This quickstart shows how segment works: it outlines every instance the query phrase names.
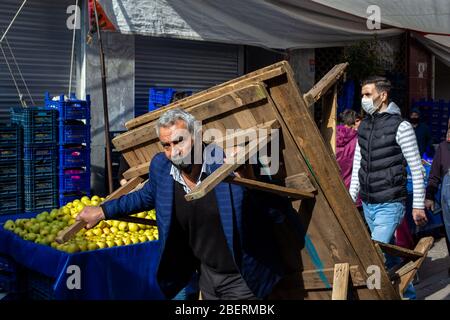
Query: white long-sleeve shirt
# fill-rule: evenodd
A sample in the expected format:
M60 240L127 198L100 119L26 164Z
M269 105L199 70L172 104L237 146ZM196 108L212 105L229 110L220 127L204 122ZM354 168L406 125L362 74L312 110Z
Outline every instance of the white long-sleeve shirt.
M396 141L401 148L403 154L411 171L413 188L413 208L420 209L424 209L425 192L423 168L414 130L411 124L404 120L399 126L396 135ZM358 195L360 188L360 182L358 177L358 173L361 166L361 155L359 143L357 143L354 156L351 182L349 191L353 201L357 200Z

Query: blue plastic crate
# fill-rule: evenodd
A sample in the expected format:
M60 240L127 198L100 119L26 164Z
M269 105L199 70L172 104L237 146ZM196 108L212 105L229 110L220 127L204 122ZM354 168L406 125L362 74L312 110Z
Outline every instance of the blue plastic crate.
M149 89L149 111L152 111L157 109L170 103L174 93L174 89L172 88L160 88L154 87Z
M70 99L65 101L64 95L60 95L58 100L52 100L47 92L45 96L45 101L46 107L53 108L58 110L58 118L60 121L82 119L90 119L90 106L91 104L89 95L86 96L86 100L78 100L74 94L71 95Z
M82 167L90 167L90 148L82 146L76 147L68 147L60 146L59 151L59 165L61 169L69 168Z
M43 125L53 127L57 126L57 110L49 108L41 107L29 107L27 108L18 107L14 108L11 108L11 122L18 124L22 126L41 126Z
M14 293L18 291L18 285L17 278L15 273L0 273L0 292L7 293Z
M33 194L46 191L50 193L57 192L58 185L57 180L57 175L51 174L52 175L32 176L24 176L24 192L25 196L29 194Z
M8 256L1 254L0 255L0 273L6 272L9 273L15 273L17 270L17 265L13 259L12 259Z
M46 176L49 175L57 175L58 173L57 159L52 159L50 160L36 160L30 161L28 160L24 160L23 164L24 172L25 176L32 177L36 177L44 175Z
M25 146L33 145L38 144L57 144L58 140L57 125L56 127L56 123L54 126L47 125L43 126L42 125L38 126L23 126L23 142Z
M23 177L21 176L18 176L14 177L0 177L0 195L4 195L20 193L23 192Z
M20 160L15 160L11 161L4 161L0 162L0 178L4 178L22 176L23 174L22 168L22 164Z
M60 173L59 178L59 193L78 192L90 192L90 170L76 169L78 170L64 170L64 172Z
M0 146L19 146L22 142L22 138L20 126L19 126L15 124L10 124L12 125L0 125Z
M27 193L24 194L24 207L26 213L31 212L47 210L50 210L58 207L58 200L57 191L54 192L49 192Z
M90 196L90 192L78 192L74 193L70 192L72 193L60 193L59 196L59 206L61 207L65 205L70 202L72 202L77 199L81 199L84 196Z
M0 162L5 162L16 161L20 159L22 154L21 150L23 149L19 146L15 145L11 145L9 146L0 146Z
M59 145L74 144L90 144L90 125L86 124L60 124L59 129Z
M0 195L0 215L4 215L17 214L23 212L23 193L15 193L17 194Z
M28 270L27 275L27 285L28 283L27 291L31 300L55 300L55 295L53 287L54 287L55 279L42 274L32 270Z
M24 149L24 155L23 159L26 160L30 161L37 160L48 160L57 159L58 155L56 146L54 145L41 145L39 146L25 146Z

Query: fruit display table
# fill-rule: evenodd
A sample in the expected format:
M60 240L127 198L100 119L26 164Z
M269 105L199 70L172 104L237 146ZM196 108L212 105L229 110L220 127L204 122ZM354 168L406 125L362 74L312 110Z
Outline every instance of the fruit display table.
M52 286L50 289L53 294L52 299L74 299L78 300L91 299L164 299L156 282L156 266L159 249L159 241L151 241L124 246L119 246L91 251L77 252L72 254L47 246L24 240L14 233L4 229L0 225L0 253L10 256L19 264L42 275L51 279ZM24 216L18 215L14 218L20 218ZM6 220L1 219L0 224Z

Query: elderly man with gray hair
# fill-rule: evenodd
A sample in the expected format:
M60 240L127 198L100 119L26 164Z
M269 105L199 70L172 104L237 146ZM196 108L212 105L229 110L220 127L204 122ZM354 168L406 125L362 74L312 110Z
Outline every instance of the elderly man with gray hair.
M197 271L200 275L199 284L203 299L262 299L268 296L283 274L278 249L272 236L273 224L284 221L284 213L290 209L288 202L274 195L270 195L240 186L221 182L203 198L188 202L183 197L223 163L207 161L213 159L223 159L223 150L216 146L202 144L201 132L195 128L195 119L191 114L179 109L172 109L163 114L157 123L157 133L164 151L154 156L150 165L149 180L142 189L105 203L100 207L86 207L77 218L88 223L87 228L91 228L103 219L112 219L146 210L156 209L159 233L160 251L156 277L162 291L168 299L173 298L189 281ZM195 152L196 146L201 152Z

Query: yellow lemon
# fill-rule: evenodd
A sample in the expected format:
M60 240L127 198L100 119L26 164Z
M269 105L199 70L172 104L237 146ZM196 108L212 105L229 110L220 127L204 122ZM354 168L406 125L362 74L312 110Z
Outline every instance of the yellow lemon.
M103 249L101 248L106 248L106 246L107 246L105 242L101 241L98 241L97 243L96 241L96 245L99 247L97 248Z
M128 223L128 230L131 232L135 232L139 231L139 226L135 223Z
M128 231L128 226L127 222L123 222L123 221L119 223L118 229L122 231Z

